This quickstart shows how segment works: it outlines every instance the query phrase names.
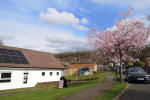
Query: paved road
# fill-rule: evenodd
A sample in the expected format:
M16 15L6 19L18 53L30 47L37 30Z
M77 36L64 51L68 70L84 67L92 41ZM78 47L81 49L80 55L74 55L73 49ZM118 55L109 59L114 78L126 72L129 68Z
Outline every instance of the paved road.
M119 99L120 100L150 100L150 83L146 84L145 84L142 82L138 83L130 83L129 82L128 87L125 92Z
M124 93L119 99L120 100L150 100L150 83L146 84L143 82L136 82L132 83L128 83L128 87Z

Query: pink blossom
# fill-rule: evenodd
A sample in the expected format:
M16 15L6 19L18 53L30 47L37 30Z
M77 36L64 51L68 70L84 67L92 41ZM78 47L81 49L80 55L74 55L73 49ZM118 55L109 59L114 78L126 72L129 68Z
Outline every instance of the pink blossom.
M87 38L89 42L94 48L98 53L100 57L101 56L104 54L105 54L105 57L110 57L115 59L113 60L117 63L115 64L119 64L121 60L125 61L132 57L131 56L131 52L133 52L133 51L137 53L145 47L144 45L147 44L147 41L150 36L150 28L147 28L145 23L140 20L141 21L136 20L130 16L132 15L132 12L131 12L134 8L130 9L132 10L128 10L128 12L124 14L121 12L119 12L120 19L115 20L114 24L116 28L113 30L108 29L103 31L102 30L104 29L99 29L101 30L97 31L97 26L94 25L93 29L92 27L92 32L88 32L88 34ZM128 17L130 17L130 19L128 18L128 22L127 20L127 16ZM123 59L120 59L120 55L121 57Z

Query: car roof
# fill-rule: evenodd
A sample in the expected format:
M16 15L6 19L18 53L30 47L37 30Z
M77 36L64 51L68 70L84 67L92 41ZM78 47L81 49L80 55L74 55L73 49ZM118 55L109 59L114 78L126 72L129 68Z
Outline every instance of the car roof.
M142 68L140 67L129 67L129 69L132 68Z
M127 69L131 67L141 67L139 66L127 66Z

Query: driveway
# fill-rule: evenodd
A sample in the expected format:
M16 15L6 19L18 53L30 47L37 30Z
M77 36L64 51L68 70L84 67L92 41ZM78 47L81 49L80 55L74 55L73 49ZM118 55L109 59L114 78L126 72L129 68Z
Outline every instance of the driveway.
M133 82L135 83L128 83L128 87L124 93L119 99L120 100L150 100L150 83L146 84L142 82L137 82L139 83L135 82L137 83Z

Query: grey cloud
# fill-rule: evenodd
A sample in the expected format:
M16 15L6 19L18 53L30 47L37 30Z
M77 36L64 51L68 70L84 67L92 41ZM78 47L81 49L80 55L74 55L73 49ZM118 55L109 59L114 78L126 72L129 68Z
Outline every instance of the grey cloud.
M68 43L63 43L59 42L61 43L50 42L47 46L48 47L54 48L55 50L55 52L71 52L85 50L92 50L92 48L91 48L86 40L85 41L83 40L72 40Z
M65 35L64 34L60 34L58 35L49 35L45 36L46 41L52 42L55 43L65 43L69 42L69 38Z
M4 35L0 36L1 39L14 39L14 36L10 35Z

